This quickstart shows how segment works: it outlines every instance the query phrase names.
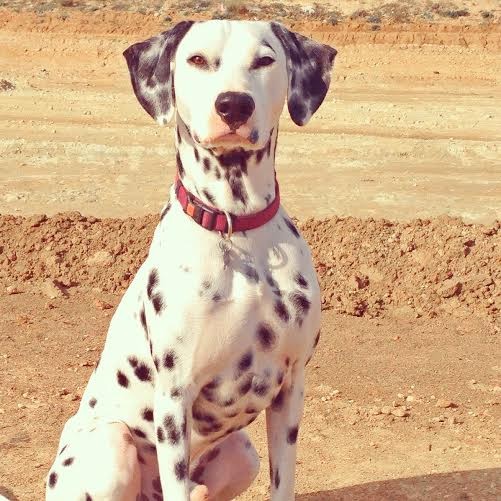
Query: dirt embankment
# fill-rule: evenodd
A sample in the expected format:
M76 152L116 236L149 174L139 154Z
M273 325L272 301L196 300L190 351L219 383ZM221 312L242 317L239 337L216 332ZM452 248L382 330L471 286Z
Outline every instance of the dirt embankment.
M490 225L471 225L454 218L445 217L401 223L382 220L332 217L321 221L310 219L300 226L311 247L323 291L323 307L343 314L374 317L393 315L423 316L434 317L440 314L463 316L475 315L496 321L501 307L501 242L500 221ZM64 213L53 217L39 216L28 217L4 216L0 217L0 282L3 292L30 291L44 291L51 279L67 294L82 287L85 291L94 288L104 292L119 293L124 291L147 254L151 236L158 220L157 216L122 219L99 219L74 213Z
M299 21L297 17L281 19L288 27L325 43L334 43L338 45L365 44L382 44L393 45L408 44L455 45L465 47L481 47L493 50L501 49L501 24L499 20L486 22L446 21L440 19L434 22L419 18L406 22L369 16L352 18L348 17L334 24L313 18ZM111 10L84 12L74 9L50 12L17 12L10 10L5 10L0 7L0 29L13 32L22 31L41 33L71 33L76 36L81 35L99 35L127 37L133 35L140 38L165 30L175 22L184 19L188 16L196 20L205 20L211 17L206 13L188 11L185 15L169 11L170 15L146 15L139 12L122 12ZM277 19L271 11L262 17L235 14L234 18ZM371 22L367 19L379 19L379 22Z

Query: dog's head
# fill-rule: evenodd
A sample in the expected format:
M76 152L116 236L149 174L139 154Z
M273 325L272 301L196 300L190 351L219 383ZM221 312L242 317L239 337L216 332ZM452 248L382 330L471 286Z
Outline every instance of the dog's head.
M279 119L286 97L291 118L298 125L305 125L325 98L330 82L330 74L336 54L335 49L290 31L278 23L263 22L214 20L203 22L183 21L162 34L131 46L124 53L129 69L134 91L143 108L163 126L170 121L175 109L197 143L206 148L232 149L239 147L246 149L263 149Z

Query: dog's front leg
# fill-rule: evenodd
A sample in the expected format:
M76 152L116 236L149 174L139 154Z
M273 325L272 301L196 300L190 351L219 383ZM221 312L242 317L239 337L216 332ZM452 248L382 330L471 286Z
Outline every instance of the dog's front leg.
M283 386L280 392L266 411L268 446L270 466L271 496L271 501L293 501L294 495L296 452L297 447L296 442L304 404L304 363L300 360L292 367L290 383Z
M189 473L191 414L192 398L189 387L181 383L186 381L174 368L160 367L155 391L154 404L154 419L156 435L156 445L162 489L168 499L183 501L189 501L190 489ZM165 355L169 364L169 355Z

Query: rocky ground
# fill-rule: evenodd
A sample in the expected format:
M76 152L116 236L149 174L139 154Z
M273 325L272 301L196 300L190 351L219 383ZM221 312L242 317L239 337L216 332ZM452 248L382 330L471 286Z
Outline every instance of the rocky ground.
M97 361L113 310L145 255L169 184L159 190L159 180L173 178L172 143L150 123L133 98L120 54L128 44L160 31L173 21L185 17L272 17L338 48L339 55L331 91L323 107L305 130L296 129L284 115L277 158L283 198L311 247L323 291L323 333L316 356L309 365L306 404L297 464L297 499L301 501L448 499L459 500L497 500L501 495L501 393L500 332L501 284L500 83L500 2L381 2L376 0L327 2L196 2L51 0L34 2L0 2L0 335L0 493L10 500L37 501L43 498L43 479L52 461L63 422L76 410L90 372ZM267 499L267 461L263 417L249 429L263 460L260 476L240 501Z

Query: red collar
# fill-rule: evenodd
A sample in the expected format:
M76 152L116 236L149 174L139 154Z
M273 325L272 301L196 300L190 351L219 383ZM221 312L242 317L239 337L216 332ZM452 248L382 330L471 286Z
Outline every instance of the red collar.
M175 188L176 196L186 214L190 216L195 222L207 230L218 231L222 232L230 236L232 232L238 232L245 231L257 228L265 224L273 218L279 209L280 201L279 187L277 181L275 181L275 198L267 207L260 211L252 214L242 215L234 215L217 209L206 204L186 190L178 175L176 173Z

